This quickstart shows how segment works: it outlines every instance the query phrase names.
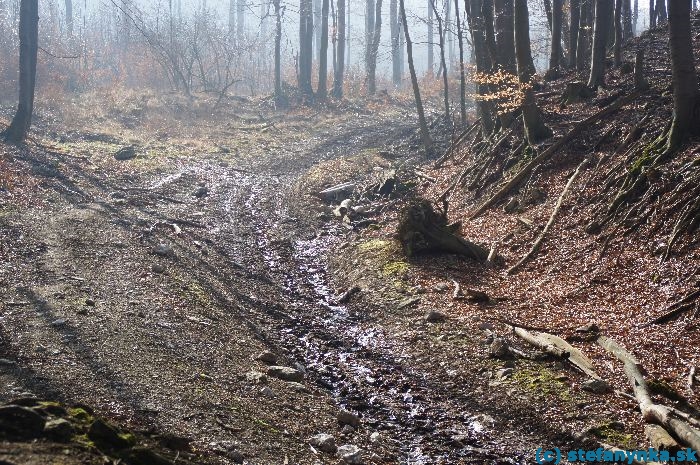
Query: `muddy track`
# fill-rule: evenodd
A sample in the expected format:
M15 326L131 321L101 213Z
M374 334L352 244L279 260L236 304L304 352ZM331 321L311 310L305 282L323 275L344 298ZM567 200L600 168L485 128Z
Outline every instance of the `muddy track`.
M257 249L246 266L258 268L262 265L276 295L266 295L266 305L251 305L246 310L251 321L258 319L261 311L269 318L258 333L267 343L288 356L289 360L305 367L309 378L331 393L339 405L359 414L365 424L387 433L395 441L396 461L403 464L469 463L523 463L525 459L490 438L489 426L480 422L475 410L474 399L449 380L449 375L412 368L408 348L385 333L384 329L356 310L335 304L326 266L328 253L332 253L346 232L335 224L324 224L317 230L295 217L290 206L299 201L290 187L305 167L338 156L345 156L405 136L413 130L410 126L401 125L396 129L376 128L358 128L325 141L303 156L295 171L283 176L238 175L220 179L222 189L232 193L218 209L229 213L222 224L243 225L249 230L229 232L232 236L253 234Z

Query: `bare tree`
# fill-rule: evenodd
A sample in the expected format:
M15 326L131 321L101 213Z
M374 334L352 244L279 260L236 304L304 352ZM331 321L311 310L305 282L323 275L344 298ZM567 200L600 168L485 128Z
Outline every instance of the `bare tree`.
M634 37L633 27L632 12L632 5L631 0L623 0L622 7L622 14L623 36L623 40L628 40Z
M580 0L570 0L569 6L570 12L569 41L569 68L573 69L576 67L579 30L580 14Z
M443 20L436 8L435 4L435 0L430 0L431 7L433 10L434 15L437 20L438 26L440 57L441 62L440 67L443 72L442 74L443 78L443 92L445 112L445 120L450 121L450 109L449 100L448 79L446 70L445 47L445 37L443 33Z
M669 43L671 58L674 112L672 125L667 139L667 153L671 153L677 150L691 134L696 135L700 134L700 93L697 80L694 61L690 18L691 0L672 0L669 4Z
M660 22L665 22L668 18L668 16L666 4L666 0L656 0L656 7L657 21Z
M432 147L433 143L430 135L425 117L416 73L413 58L412 43L410 37L405 9L404 0L399 0L400 15L404 32L409 69L419 121L419 126L424 147L427 155L432 154Z
M327 76L328 72L327 67L328 43L328 26L329 4L329 0L322 0L321 17L320 41L319 72L317 95L318 99L322 101L326 99L327 95Z
M346 35L346 0L337 0L337 15L338 17L336 62L335 67L333 91L333 96L338 99L342 98L343 94L343 86L345 63Z
M400 42L400 26L398 14L398 0L390 0L390 12L389 16L390 26L391 46L392 68L392 81L395 87L399 87L401 83L401 65Z
M72 0L65 0L66 22L68 36L71 37L73 36L73 28L74 30L73 21L74 21L73 14L73 5Z
M282 10L280 0L272 0L275 13L275 40L274 63L274 72L275 100L279 105L283 100L281 81L281 51L282 29Z
M593 36L592 54L588 87L593 88L597 88L605 84L605 70L606 48L607 47L609 22L610 18L613 14L614 5L613 4L614 0L596 0L595 7L595 22Z
M550 50L549 68L548 77L553 79L559 75L561 65L562 49L562 32L563 10L563 0L552 0L552 40Z
M381 36L381 27L382 23L381 18L382 0L376 0L375 9L376 7L376 12L374 12L375 18L372 23L374 27L367 49L366 64L368 85L367 86L368 94L373 96L376 92L376 73L377 59Z
M518 75L524 94L522 107L523 121L528 142L534 144L546 139L552 137L552 131L545 124L535 99L535 95L532 86L532 79L534 75L534 68L532 64L532 58L529 28L529 17L527 0L515 0L514 19L516 56L518 69Z
M589 60L591 56L592 22L593 0L580 0L580 22L576 60L576 69L579 71L585 71L589 66Z
M428 71L429 75L434 73L434 45L433 22L433 11L432 7L431 0L428 0L428 8L427 31L428 37L427 35Z
M494 20L496 41L498 53L497 64L506 71L514 74L516 72L515 49L514 37L513 0L495 0L494 4L495 10L495 16Z
M304 95L308 97L313 97L312 81L311 77L312 67L313 37L313 19L312 0L301 0L300 5L300 28L299 37L300 39L298 63L299 62L298 82L299 88Z
M459 9L459 0L454 0L456 22L458 41L460 76L460 115L462 124L465 124L467 119L466 108L466 82L464 58L464 48L462 32L462 24Z
M20 6L19 37L20 42L19 51L19 100L17 110L10 125L4 134L6 141L13 143L20 143L24 140L31 125L34 103L38 45L38 25L39 19L38 0L21 0Z
M614 32L615 36L614 49L614 65L617 69L622 63L622 46L624 31L623 32L622 16L622 12L623 0L616 0L615 6L614 17Z
M476 70L479 75L491 72L493 67L490 58L486 43L485 30L483 14L483 4L482 0L469 0L465 5L471 37L472 47L476 66ZM492 103L483 97L488 94L489 90L487 85L481 79L477 84L477 107L482 129L484 136L490 135L493 131L495 127Z

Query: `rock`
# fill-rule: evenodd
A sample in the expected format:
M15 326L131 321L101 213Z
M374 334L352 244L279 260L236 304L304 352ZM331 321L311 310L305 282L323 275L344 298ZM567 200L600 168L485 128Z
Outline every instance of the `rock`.
M359 428L361 421L358 415L355 414L346 410L340 410L337 416L338 422L342 425L348 425L354 428Z
M303 381L304 377L304 373L294 368L279 366L270 366L268 369L267 374L272 377L280 379L286 381L299 382Z
M334 437L331 435L322 433L314 436L309 439L309 444L322 451L331 454L335 454L338 448L337 448Z
M153 248L153 253L160 256L171 257L175 255L174 251L171 246L170 246L166 244L160 244Z
M490 344L489 350L489 354L493 357L498 358L503 358L509 354L508 346L506 342L502 338L496 337Z
M591 379L582 383L581 386L582 389L596 394L604 394L610 391L611 389L610 385L603 380L599 379Z
M26 407L15 405L0 406L0 437L4 437L8 439L25 440L37 438L41 436L43 432L45 424L45 420L35 411Z
M114 155L115 160L124 161L129 160L135 158L137 155L135 146L127 146L118 150Z
M51 325L55 327L58 327L63 326L66 324L66 320L64 319L57 319L53 321L52 321Z
M400 309L406 308L420 302L422 298L418 297L412 297L403 300L399 302L396 308L398 310L402 310Z
M0 358L0 366L11 367L13 367L17 365L17 362L8 359Z
M434 288L435 291L440 292L444 292L450 289L450 284L446 282L441 282L437 284L436 284Z
M277 363L278 357L273 353L269 351L264 351L257 356L256 359L262 362L267 364L274 365Z
M263 373L256 371L250 371L245 374L245 378L247 381L256 383L261 384L267 382L267 376Z
M207 187L205 186L199 186L192 194L195 198L200 198L208 196L209 192Z
M337 451L337 456L343 460L345 464L354 465L362 465L362 451L359 447L352 445L344 445L339 447Z
M510 377L514 371L513 368L502 368L504 369L499 369L496 374L497 379L502 380L504 380Z
M520 205L519 201L516 197L512 197L508 202L503 208L504 212L509 213L513 213L517 211Z
M89 298L85 300L85 305L88 306L94 307L96 305L96 301L92 299Z
M161 274L165 272L165 266L161 264L153 264L151 267L151 271L158 274Z
M99 447L103 447L109 449L124 449L131 446L130 442L119 434L118 430L113 427L101 419L96 419L91 425L87 434L88 438L95 442Z
M429 323L437 323L445 321L447 318L445 314L435 310L430 310L425 316L425 321Z
M65 419L60 418L53 420L47 421L44 428L44 433L50 438L58 442L69 442L75 432L73 425Z
M354 433L356 429L349 425L344 425L341 429L341 434L344 435L349 435Z
M172 465L172 461L148 448L144 447L134 447L121 454L125 460L130 465Z
M304 393L308 393L310 392L308 388L302 384L297 382L289 382L288 385L291 389L297 392Z
M192 439L187 437L167 433L157 436L156 437L160 445L165 448L176 451L182 451L187 452L191 451L192 447L191 448Z
M374 443L378 442L380 438L380 433L376 431L370 435L370 441Z
M241 452L234 450L227 452L227 454L228 458L232 460L234 463L239 464L243 464L245 460L245 458Z
M275 395L271 388L267 386L266 386L262 388L260 392L263 396L270 398L274 398L276 396Z
M589 332L594 333L598 333L600 330L597 324L595 323L589 323L575 329L576 332L581 333L585 333Z

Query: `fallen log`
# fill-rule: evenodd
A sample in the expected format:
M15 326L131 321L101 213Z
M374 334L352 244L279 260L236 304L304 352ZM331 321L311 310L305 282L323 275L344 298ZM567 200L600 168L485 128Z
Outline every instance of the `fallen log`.
M639 93L636 92L621 98L607 107L599 111L593 115L578 123L565 135L539 155L534 158L522 168L487 200L474 211L469 217L473 219L481 215L489 208L494 205L509 193L515 186L519 184L531 173L533 169L549 159L560 149L583 131L590 128L595 123L633 101L638 97Z
M665 450L673 452L680 450L680 446L674 438L662 427L658 425L651 424L645 426L645 435L649 441L651 447L657 450Z
M551 343L549 339L542 337L542 333L533 334L522 328L514 327L514 333L527 342L545 352L557 358L567 359L570 356L569 352Z
M690 293L681 299L681 300L671 304L663 314L644 324L642 327L667 323L683 313L684 313L695 307L697 298L700 298L700 289Z
M587 157L577 168L568 181L560 195L553 211L547 223L542 231L527 254L507 271L508 274L512 274L516 271L536 254L541 246L549 230L554 223L557 215L561 208L564 199L570 188L589 161Z
M322 191L318 192L318 196L327 201L337 200L341 197L345 198L354 191L355 187L355 183L349 182L347 183L339 184L328 188Z
M643 375L643 369L635 357L613 340L601 335L598 339L599 345L612 354L624 364L624 370L632 386L635 399L637 400L643 419L648 423L657 424L663 427L677 438L683 444L695 450L700 450L700 431L692 427L687 423L679 419L677 414L673 409L663 405L654 403Z

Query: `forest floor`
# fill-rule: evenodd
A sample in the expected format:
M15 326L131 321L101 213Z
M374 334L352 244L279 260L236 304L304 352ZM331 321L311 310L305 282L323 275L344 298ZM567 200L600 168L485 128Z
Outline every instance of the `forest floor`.
M152 456L136 458L133 444L143 445L173 463L323 464L353 463L353 447L344 448L345 462L308 439L322 433L333 435L337 446L358 446L364 464L533 463L536 448L598 447L596 440L623 448L646 447L643 426L620 365L592 341L575 339L577 327L593 322L636 354L667 403L692 411L700 398L687 384L689 367L700 365L697 313L688 313L662 327L642 325L695 286L700 255L692 242L662 262L656 252L667 236L622 235L602 254L602 238L582 232L591 208L589 195L571 196L540 254L517 274L507 275L505 266L486 266L452 255L405 258L395 237L398 212L416 194L434 198L459 172L458 162L437 170L421 154L412 110L395 101L378 101L334 108L275 111L266 100L241 99L212 115L210 103L171 95L116 93L39 109L33 139L22 149L3 145L0 217L0 401L26 403L45 418L65 417L77 433L62 443L54 436L35 441L0 440L0 460L10 464L159 463ZM568 177L592 144L600 156L611 154L633 121L634 107L596 126L528 181L541 195L512 214L495 207L474 221L466 218L479 201L466 192L451 199L450 218L463 221L461 233L483 245L502 243L498 253L509 266L527 252ZM615 388L609 393L594 393L581 388L587 378L562 361L542 356L512 335L505 319L565 336L592 358L597 372ZM344 222L333 213L339 199L324 201L316 194L327 187L352 181L363 194L395 173L399 183L390 196L358 199L374 212L367 221ZM547 113L557 132L592 109L589 103L556 110L564 79L548 90ZM484 329L491 329L530 357L505 360L491 357ZM119 427L127 444L103 446L87 426L97 416ZM669 109L662 52L652 61L660 120ZM453 298L454 283L489 295L488 303ZM608 94L626 87L631 76L612 77ZM127 145L135 148L135 158L117 161L114 154ZM434 114L432 132L450 138ZM595 186L597 173L591 170L580 183ZM9 414L0 407L0 431ZM697 159L696 144L683 157ZM662 34L647 39L661 44Z

